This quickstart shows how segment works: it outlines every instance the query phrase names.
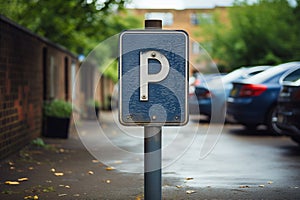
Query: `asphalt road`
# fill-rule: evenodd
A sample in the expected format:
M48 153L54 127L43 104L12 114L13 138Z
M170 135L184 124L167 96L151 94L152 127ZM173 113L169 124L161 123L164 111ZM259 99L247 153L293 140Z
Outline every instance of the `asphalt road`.
M256 131L249 131L238 125L224 125L210 124L206 121L198 121L196 117L191 117L190 123L184 127L163 127L162 139L163 149L163 175L163 196L167 199L183 198L188 197L181 197L182 193L191 192L188 198L196 199L203 198L234 199L300 199L300 149L298 145L286 137L274 136L262 127ZM93 129L92 125L79 128L79 132L83 133L81 138L85 145L97 159L108 165L113 165L116 169L129 174L143 174L143 128L117 126L116 116L101 115L98 133L92 133L86 127Z
M163 127L162 140L163 148L162 191L163 199L275 199L300 199L300 147L287 137L273 136L263 129L256 131L248 131L237 125L217 125L191 118L189 125L182 127ZM23 199L27 197L36 195L41 199L143 199L143 190L144 186L143 177L143 144L143 127L123 127L118 124L116 114L102 112L99 121L81 121L76 123L77 127L76 133L67 140L44 139L46 143L52 145L56 150L29 148L22 150L19 155L13 155L0 163L0 199ZM21 182L19 186L12 186L4 184L7 180L16 180L22 177L29 177L28 181ZM54 172L63 172L63 176L57 176Z

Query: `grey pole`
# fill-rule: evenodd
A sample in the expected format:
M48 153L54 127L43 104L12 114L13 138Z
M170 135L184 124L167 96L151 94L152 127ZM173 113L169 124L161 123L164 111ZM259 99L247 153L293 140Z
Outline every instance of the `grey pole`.
M162 127L151 126L148 126L144 127L145 134L144 145L144 181L144 194L145 200L161 200L162 196L162 191L161 187L162 183L161 172L161 139Z
M162 200L162 186L161 165L161 160L162 158L161 153L161 149L162 127L160 126L144 126L144 194L145 200ZM145 20L145 29L162 29L162 20Z

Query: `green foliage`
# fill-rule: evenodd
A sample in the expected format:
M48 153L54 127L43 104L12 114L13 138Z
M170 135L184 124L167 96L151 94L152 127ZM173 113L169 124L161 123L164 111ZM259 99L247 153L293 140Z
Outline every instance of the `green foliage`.
M124 5L128 0L77 0L60 1L38 0L8 0L0 4L0 13L12 19L12 20L36 33L49 39L54 42L64 46L72 52L86 55L90 52L102 41L126 29L139 28L143 27L143 19L136 18L131 12L124 9ZM117 63L114 62L105 70L107 64L111 63L113 58L117 56L118 44L113 42L112 44L102 45L96 51L96 60L91 64L96 65L104 75L111 78L116 82L118 78L117 67Z
M67 118L71 116L72 110L72 104L69 102L68 102L61 100L57 100L57 99L50 102L45 103L43 109L44 107L44 114L45 116L49 116L63 118Z
M103 75L112 79L112 80L115 84L118 80L118 63L117 59L110 59L108 62L107 66L109 66L103 71Z
M61 44L73 52L80 54L82 53L86 55L100 42L106 38L119 32L129 26L129 23L135 23L135 21L123 22L123 19L119 15L119 11L124 9L125 0L108 0L104 1L92 0L77 0L59 1L37 0L8 0L0 4L0 13L10 18L19 24L28 28L35 33L45 37L56 43ZM132 26L138 24L130 24Z
M100 108L100 102L96 100L92 99L90 99L89 101L88 99L87 106L92 107Z
M34 145L38 147L45 147L46 146L42 138L37 138L33 140L32 143Z
M217 16L214 24L205 26L203 31L207 33L207 42L211 42L212 46L211 53L213 58L223 61L225 65L229 66L232 68L244 65L272 64L276 64L293 60L300 60L300 49L299 38L300 32L299 15L299 0L297 7L292 7L287 0L260 0L256 3L250 4L246 1L236 1L233 7L229 9L229 14L230 24L222 24Z

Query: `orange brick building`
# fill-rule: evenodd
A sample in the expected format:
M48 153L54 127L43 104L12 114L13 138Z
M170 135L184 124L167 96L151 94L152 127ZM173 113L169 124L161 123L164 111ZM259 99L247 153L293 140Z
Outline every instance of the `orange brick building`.
M129 9L128 12L133 15L137 16L142 19L162 19L164 29L175 29L185 30L189 34L190 38L190 62L192 66L189 70L193 71L193 69L201 70L201 65L199 62L199 58L201 51L200 45L205 41L203 34L202 26L210 23L214 23L214 17L218 17L221 22L228 23L228 13L227 7L214 7L216 8L194 9L186 9L182 10L168 9Z

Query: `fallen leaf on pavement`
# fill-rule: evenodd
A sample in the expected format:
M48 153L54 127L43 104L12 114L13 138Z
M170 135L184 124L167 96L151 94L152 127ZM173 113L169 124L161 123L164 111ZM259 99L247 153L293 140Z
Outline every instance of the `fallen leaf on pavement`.
M92 171L88 171L88 174L93 175L95 173Z
M38 200L40 198L36 195L34 196L27 196L23 198L26 199L33 200L31 199L35 200Z
M19 185L20 183L16 181L6 181L5 184L10 185Z
M106 167L107 172L108 171L111 171L115 169L114 167Z
M60 197L67 196L67 194L59 194L58 196Z
M143 199L143 195L139 195L135 197L135 200L142 200Z
M177 188L182 188L182 186L180 185L176 185Z
M59 187L72 188L68 185L64 185L60 184Z
M193 190L188 190L187 189L186 194L190 194L197 193Z
M55 191L54 190L54 187L52 186L44 188L43 187L42 192L46 193Z
M262 184L258 186L261 187L262 187L262 188L266 186Z
M184 180L193 180L195 178L189 177L188 177Z
M30 179L23 177L25 178L19 178L18 181L20 182L24 181L28 181Z
M11 161L10 161L7 163L11 166L13 166L15 164Z
M247 185L242 185L240 186L238 187L240 188L251 188Z
M56 176L63 176L65 174L61 172L57 172L53 174Z

